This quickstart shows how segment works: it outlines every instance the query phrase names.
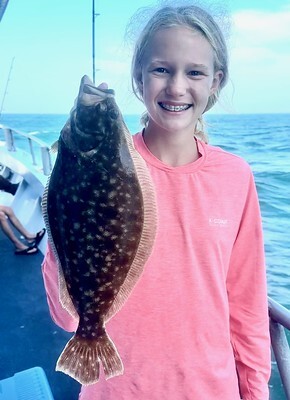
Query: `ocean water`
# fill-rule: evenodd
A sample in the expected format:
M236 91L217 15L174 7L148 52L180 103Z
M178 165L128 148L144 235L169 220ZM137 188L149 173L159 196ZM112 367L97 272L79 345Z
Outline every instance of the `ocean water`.
M241 156L249 162L254 173L261 209L264 233L267 270L268 292L273 299L290 309L290 174L290 114L215 115L211 114L206 117L206 128L208 132L210 143L221 147L226 150ZM58 137L61 129L67 119L67 115L23 115L3 114L0 123L10 126L26 133L32 132L36 136L48 144L52 144ZM286 397L282 392L277 370L274 362L271 383L271 400L282 400ZM140 130L139 116L133 115L127 115L125 120L131 132L134 133ZM18 145L21 146L21 138Z

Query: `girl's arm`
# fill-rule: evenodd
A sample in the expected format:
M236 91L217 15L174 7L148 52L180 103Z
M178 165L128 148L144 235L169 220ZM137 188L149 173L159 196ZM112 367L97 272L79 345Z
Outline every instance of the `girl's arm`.
M231 338L234 352L241 393L243 400L265 400L269 399L268 385L271 369L269 326L264 249L260 211L253 175L251 175L249 183L248 193L238 234L233 248L227 280L227 284L230 312Z
M46 253L44 260L42 264L42 270L47 299L48 304L51 316L54 322L63 329L70 332L76 331L78 324L78 320L74 319L62 306L59 300L58 272L57 264L55 258L48 242Z

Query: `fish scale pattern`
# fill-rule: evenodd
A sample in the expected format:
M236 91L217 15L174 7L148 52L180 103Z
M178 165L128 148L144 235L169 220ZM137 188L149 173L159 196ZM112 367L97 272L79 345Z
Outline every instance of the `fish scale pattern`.
M57 369L68 374L83 384L91 384L99 379L100 361L108 378L123 373L123 366L115 346L107 334L105 324L123 305L141 275L153 246L157 221L154 188L145 163L134 148L132 139L110 90L101 90L85 84L86 78L81 83L77 104L61 133L58 143L58 155L44 195L43 211L49 238L59 266L60 298L64 307L72 314L79 317L79 325L73 338L68 342L57 363Z

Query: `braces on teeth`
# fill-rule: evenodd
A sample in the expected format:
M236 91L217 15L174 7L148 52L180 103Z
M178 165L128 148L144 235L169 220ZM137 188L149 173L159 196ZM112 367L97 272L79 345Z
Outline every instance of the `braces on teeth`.
M163 108L164 108L170 111L176 111L176 112L184 110L190 107L187 105L179 106L175 106L171 105L161 104Z

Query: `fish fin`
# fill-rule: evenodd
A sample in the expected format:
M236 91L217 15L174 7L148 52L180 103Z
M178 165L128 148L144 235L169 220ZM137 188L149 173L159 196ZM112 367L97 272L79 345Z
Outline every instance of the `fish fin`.
M122 285L105 317L106 322L110 319L121 309L131 293L133 288L139 279L145 267L145 264L151 253L154 245L155 238L157 227L157 210L155 188L149 171L144 160L136 150L133 141L132 136L124 123L125 126L124 133L130 154L131 155L142 193L144 206L144 219L142 232L138 248L127 275Z
M60 356L57 362L56 371L60 371L65 373L73 378L83 385L90 385L99 381L100 363L102 363L106 379L123 374L123 365L115 346L105 331L104 335L96 339L92 340L85 339L75 335L68 342Z
M57 153L59 145L58 144L58 140L54 142L51 146L50 151L53 153Z
M61 265L56 250L55 251L55 255L58 265L58 274L59 294L59 299L62 306L75 320L79 319L79 316L77 311L75 307L69 294L65 279Z

